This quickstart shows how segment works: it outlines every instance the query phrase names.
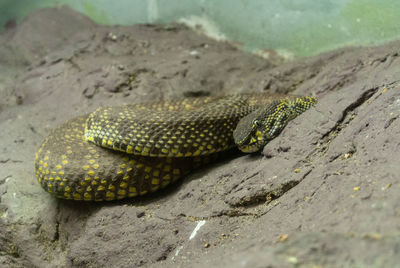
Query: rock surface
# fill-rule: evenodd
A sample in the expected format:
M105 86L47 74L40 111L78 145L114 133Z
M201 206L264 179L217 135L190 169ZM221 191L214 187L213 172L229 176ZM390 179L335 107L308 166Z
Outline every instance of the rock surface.
M399 42L368 48L347 48L284 64L278 59L265 59L242 52L228 43L213 41L180 25L138 25L130 27L101 26L67 8L42 9L32 14L16 27L0 34L0 266L9 267L241 267L395 267L400 261L400 182L400 140L400 75ZM224 160L196 172L166 190L146 197L106 203L86 203L57 200L40 189L33 172L33 160L36 149L52 128L69 118L91 111L101 105L114 105L190 96L263 91L315 95L319 100L317 106L289 123L280 136L268 144L261 155L243 155Z

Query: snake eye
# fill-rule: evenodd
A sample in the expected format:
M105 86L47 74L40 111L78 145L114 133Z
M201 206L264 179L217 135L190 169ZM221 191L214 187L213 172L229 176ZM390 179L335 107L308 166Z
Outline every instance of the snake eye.
M252 123L254 127L260 127L261 125L261 121L257 119L255 119L255 121L254 119Z

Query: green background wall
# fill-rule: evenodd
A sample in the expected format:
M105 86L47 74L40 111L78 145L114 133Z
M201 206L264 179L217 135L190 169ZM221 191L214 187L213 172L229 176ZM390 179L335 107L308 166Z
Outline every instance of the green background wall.
M176 21L199 27L207 34L215 38L226 39L243 44L244 48L252 50L275 49L281 54L290 57L308 56L324 51L348 45L368 44L377 44L389 41L400 37L400 0L246 0L200 0L196 1L182 0L120 0L116 1L98 0L0 0L0 25L4 25L9 19L16 19L18 23L28 14L39 8L65 4L87 15L98 23L112 25L116 24L125 25L140 23L165 23Z

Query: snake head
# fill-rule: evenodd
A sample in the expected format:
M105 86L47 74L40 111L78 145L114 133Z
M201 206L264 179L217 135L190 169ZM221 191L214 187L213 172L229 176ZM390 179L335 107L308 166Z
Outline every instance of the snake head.
M263 107L261 107L240 120L233 134L235 142L239 149L244 152L249 153L255 152L261 149L271 140L278 136L279 134L289 121L293 119L314 105L318 101L313 97L306 96L304 97L294 97L281 99L273 102Z

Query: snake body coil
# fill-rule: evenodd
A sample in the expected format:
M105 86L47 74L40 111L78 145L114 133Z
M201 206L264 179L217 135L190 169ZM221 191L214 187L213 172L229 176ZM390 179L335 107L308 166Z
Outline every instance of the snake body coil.
M252 152L260 149L280 132L289 120L311 107L317 101L312 97L301 97L282 95L255 94L249 94L214 97L189 98L180 100L122 106L116 107L100 108L90 114L70 120L54 129L41 145L35 157L35 172L38 181L45 190L59 198L90 201L98 201L119 199L141 195L158 190L179 179L193 169L216 159L219 153L235 147L235 142L241 151Z

